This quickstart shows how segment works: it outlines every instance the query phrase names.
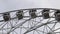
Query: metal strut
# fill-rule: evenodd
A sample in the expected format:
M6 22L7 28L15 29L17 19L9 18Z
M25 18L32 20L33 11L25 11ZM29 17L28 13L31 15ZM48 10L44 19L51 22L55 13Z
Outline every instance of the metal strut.
M29 28L29 30L28 30L23 34L26 34L32 31L37 29L38 28L43 26L44 25L50 24L51 22L52 21L45 23L44 23L40 25L39 25ZM56 21L55 23L57 23Z
M31 18L26 20L26 21L23 22L18 24L12 28L11 29L11 30L6 33L9 34L13 31L21 26L25 23L33 18L40 17L44 17L44 19L50 18L54 18L58 21L60 21L60 13L59 12L60 10L60 9L56 9L48 8L32 8L30 9L24 9L16 10L8 12L0 13L0 14L4 14L3 15L4 20L0 20L0 22L5 21L5 22L11 20L18 18L18 20L23 19L25 17L31 17ZM25 34L34 30L35 30L40 27L44 25L46 25L50 23L51 22L46 22L48 23L43 23L43 24L32 27L23 34ZM49 12L51 10L59 10L57 13L56 11L55 13L55 17L50 17ZM42 11L42 15L38 16L37 16L35 12L38 10L41 10L39 9L44 9ZM22 12L25 10L29 10L29 12L30 16L23 16L24 13ZM17 12L16 15L16 17L12 18L10 18L10 13L13 12Z

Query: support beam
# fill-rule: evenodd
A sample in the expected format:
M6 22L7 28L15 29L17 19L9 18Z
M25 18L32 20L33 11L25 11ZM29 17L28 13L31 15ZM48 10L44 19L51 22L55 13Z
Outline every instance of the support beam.
M37 29L38 28L51 23L52 22L46 22L48 23L44 23L40 25L38 25L34 27L32 27L23 34L26 34L32 31ZM55 23L57 23L56 21Z
M9 31L6 33L9 34L13 31L21 26L27 21L31 20L31 18L23 22L18 24L19 25L14 26L14 28L13 28Z

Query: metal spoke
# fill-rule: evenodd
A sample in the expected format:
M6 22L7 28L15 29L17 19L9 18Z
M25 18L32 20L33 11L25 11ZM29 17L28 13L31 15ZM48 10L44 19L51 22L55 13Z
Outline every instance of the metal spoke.
M54 29L57 23L55 23L52 28L53 29Z
M60 28L55 29L56 28L56 24L58 27L59 25L57 25L58 22L57 19L59 19L60 20L60 18L57 18L58 16L57 17L55 16L56 11L60 11L60 9L54 9L54 8L29 8L29 9L19 9L19 10L13 10L13 11L3 12L3 13L0 13L0 17L2 17L2 19L0 21L1 23L0 23L0 32L1 32L1 34L27 34L28 33L29 34L30 31L32 34L35 34L35 31L37 34L48 34L49 33L53 34L56 33L56 34L59 33L60 34L60 32L57 31L57 30L59 30ZM16 14L19 13L18 15L21 17L21 19L18 19L17 15ZM15 30L19 28L20 30L19 30L20 32L19 33ZM43 28L41 30L39 30L39 28ZM11 15L11 13L14 13L13 15ZM7 17L7 14L9 14L9 16ZM46 19L44 18L44 15L45 15ZM5 19L4 19L4 17L6 15ZM49 11L46 13L46 11ZM5 19L8 21L5 21ZM23 31L25 29L26 31ZM21 16L19 15L22 14ZM43 30L42 32L41 30ZM57 31L57 32L54 31ZM53 10L51 11L51 10ZM43 13L43 12L45 12ZM5 13L7 13L5 14ZM31 14L31 13L33 13ZM34 14L32 15L32 14ZM47 14L49 14L47 15ZM48 16L48 15L50 15ZM50 25L50 24L52 24ZM7 32L5 33L5 32ZM22 12L21 12L22 11ZM34 11L34 12L33 12ZM35 12L36 11L36 12ZM20 12L20 13L19 12ZM29 12L29 13L28 13ZM59 12L58 12L59 13ZM35 14L36 14L36 15ZM34 16L35 15L35 16ZM11 17L12 16L12 17ZM22 16L22 17L21 16ZM32 16L33 16L33 17ZM7 18L6 17L7 17ZM23 31L23 32L22 31ZM32 31L32 32L31 31ZM33 33L32 33L33 32Z
M54 30L52 31L56 31L60 29L60 28L58 28Z
M19 24L18 26L13 29L12 29L9 31L8 32L7 34L8 34L13 31L17 28L18 28L23 25L26 21L31 20L29 19L25 21L24 22Z
M31 29L27 30L24 34L25 34L34 30L35 30L40 27L45 25L50 24L51 20L50 22L45 23L37 26Z
M35 30L43 33L47 33L46 32L39 30Z

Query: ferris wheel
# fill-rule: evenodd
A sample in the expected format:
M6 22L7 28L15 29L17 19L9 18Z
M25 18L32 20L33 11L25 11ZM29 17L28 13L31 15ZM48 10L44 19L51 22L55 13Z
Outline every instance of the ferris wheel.
M45 8L32 8L28 9L22 9L10 11L2 13L0 13L0 34L60 34L60 10L59 9Z

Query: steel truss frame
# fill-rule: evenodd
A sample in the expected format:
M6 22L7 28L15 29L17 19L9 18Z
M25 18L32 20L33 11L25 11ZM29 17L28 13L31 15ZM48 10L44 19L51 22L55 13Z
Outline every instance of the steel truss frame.
M54 29L57 23L58 23L58 21L56 21L55 19L50 21L51 18L55 18L55 16L51 16L48 18L48 21L43 23L43 22L40 22L47 19L42 19L42 20L40 20L39 22L34 20L36 20L36 18L40 18L40 19L44 17L42 15L36 16L36 18L31 18L30 14L29 16L23 16L23 18L28 18L28 19L20 19L25 21L22 22L21 23L17 24L20 20L17 20L16 24L13 26L12 23L10 21L18 18L17 17L12 18L10 20L5 22L4 20L0 20L0 22L4 22L4 23L0 24L0 30L2 30L2 34L11 34L11 32L15 31L16 29L18 29L18 28L23 28L27 30L23 34L26 34L32 31L37 31L40 34L38 31L43 32L43 34L48 34L48 33L51 33L52 34L60 33L60 32L53 32L60 29L60 28L58 28L54 30ZM53 8L30 8L30 9L20 9L20 10L25 11L24 13L29 12L29 10L31 10L31 9L35 9L35 10L43 10L44 9L54 10L48 13L56 12L56 10L60 10L60 9L53 9ZM31 21L31 20L35 22L37 22L36 24L33 25L33 23L32 24L33 26L30 27L22 27L25 23ZM44 32L44 31L36 30L41 27L44 26L44 28L43 29L47 28L45 26L47 26L49 28L49 32ZM13 10L14 11L4 12L4 13L0 13L1 16L3 16L4 13L12 13L12 12L17 12L18 10ZM10 28L4 28L4 27L7 23L10 23L11 26ZM52 28L49 27L48 24L54 24ZM7 33L4 33L3 30L8 30ZM42 11L39 12L39 13L35 13L38 14L41 13ZM14 33L17 34L17 32ZM26 12L25 10L27 10ZM7 25L9 27L9 26ZM38 11L37 12L38 12ZM31 24L30 24L31 25ZM21 33L20 34L21 34ZM34 34L34 33L33 34Z

